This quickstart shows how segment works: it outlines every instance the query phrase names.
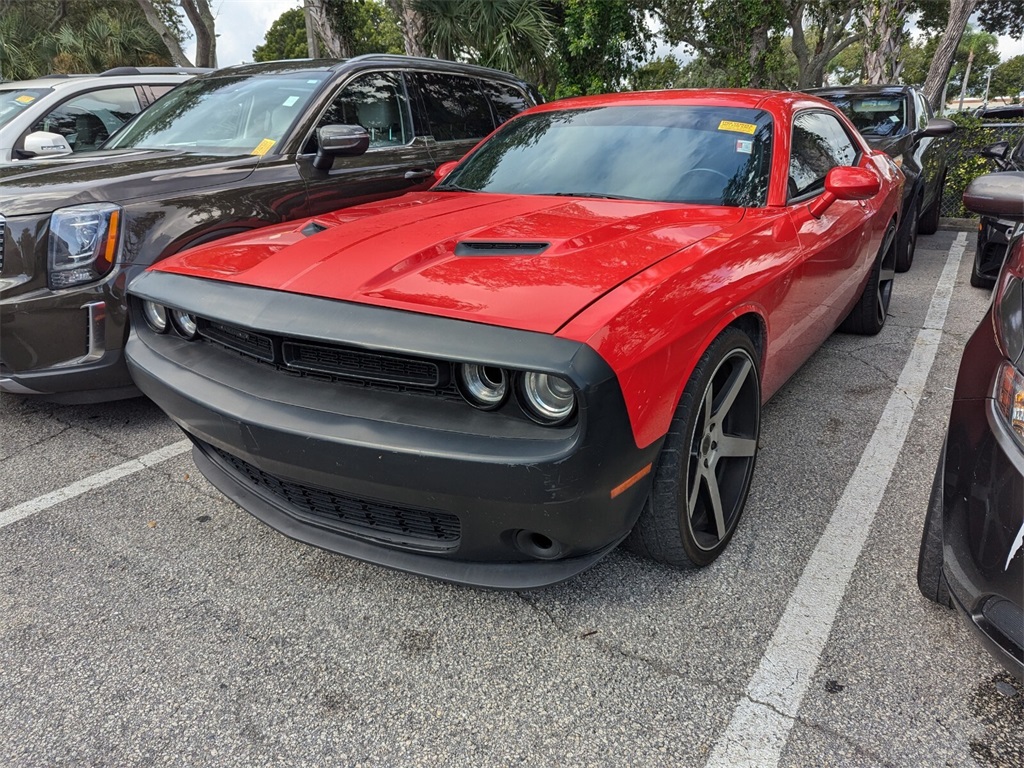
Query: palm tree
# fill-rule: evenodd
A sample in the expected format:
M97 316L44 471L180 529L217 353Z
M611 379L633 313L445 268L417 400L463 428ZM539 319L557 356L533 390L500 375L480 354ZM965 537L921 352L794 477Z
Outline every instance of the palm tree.
M162 52L159 37L139 13L116 17L102 11L90 18L84 27L76 29L67 24L61 26L52 39L53 69L59 72L97 72L117 66L142 66L166 64L170 63Z

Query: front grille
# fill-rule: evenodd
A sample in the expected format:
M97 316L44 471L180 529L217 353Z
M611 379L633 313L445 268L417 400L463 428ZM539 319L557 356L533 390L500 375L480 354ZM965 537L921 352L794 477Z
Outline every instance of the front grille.
M5 250L4 245L6 224L4 216L0 216L0 270L2 270L4 261L4 252Z
M456 549L461 536L461 525L458 517L449 513L427 509L398 506L370 499L360 498L280 479L220 449L210 446L217 456L252 484L276 497L291 516L302 521L343 533L406 548L437 552Z
M199 318L197 323L200 336L205 340L274 366L283 371L302 376L312 375L333 381L396 391L436 395L446 399L461 399L451 379L451 364L390 353L374 352L342 345L321 343L257 332L216 321Z

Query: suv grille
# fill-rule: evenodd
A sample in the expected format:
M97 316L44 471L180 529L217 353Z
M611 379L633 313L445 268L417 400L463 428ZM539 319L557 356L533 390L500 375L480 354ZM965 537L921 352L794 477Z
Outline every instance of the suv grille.
M461 536L461 525L458 517L449 513L433 510L397 506L375 500L360 498L280 479L259 469L239 458L212 446L207 446L224 462L235 470L238 475L278 498L291 516L301 521L362 538L368 538L401 547L435 552L456 549Z

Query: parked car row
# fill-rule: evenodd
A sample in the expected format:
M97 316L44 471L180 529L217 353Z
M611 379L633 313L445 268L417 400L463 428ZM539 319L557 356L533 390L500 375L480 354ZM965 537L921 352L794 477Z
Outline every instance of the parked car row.
M835 329L874 335L886 322L895 273L911 267L917 232L934 232L946 165L939 141L954 125L933 118L921 94L908 88L830 90L816 95L742 90L676 91L586 97L544 105L531 85L495 70L400 56L365 56L341 62L297 61L235 67L193 76L137 116L116 112L98 151L70 105L12 130L10 163L0 166L0 390L77 403L146 393L193 440L196 465L227 496L284 535L363 560L465 584L503 588L537 587L570 578L622 543L659 562L687 568L713 563L736 532L754 472L763 405ZM1013 615L972 583L954 582L950 566L970 546L954 519L965 471L951 468L959 433L952 423L922 552L922 582L951 593L982 629ZM1019 264L1001 290L995 317L1020 330ZM1015 431L1017 381L1007 373L1011 394L991 397ZM1021 448L993 431L1005 462L1018 466ZM16 113L45 96L25 90L11 98ZM1020 364L1011 332L1000 365ZM73 155L35 163L21 158L70 150ZM960 538L936 550L936 530ZM1019 506L1020 482L1008 498Z

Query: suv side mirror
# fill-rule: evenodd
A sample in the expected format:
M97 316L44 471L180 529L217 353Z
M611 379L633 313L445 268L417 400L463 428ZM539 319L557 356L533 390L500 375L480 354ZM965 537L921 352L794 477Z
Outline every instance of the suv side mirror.
M1024 222L1024 207L1021 203L1024 198L1024 172L1005 172L982 175L971 181L963 194L964 207L980 215L1007 219L1018 222Z
M24 139L23 146L18 150L18 154L25 158L47 157L67 155L72 153L72 149L65 137L60 134L40 131L28 134Z
M1009 152L1010 146L1009 141L1004 140L993 143L981 148L979 154L984 157L998 161L1005 160Z
M957 125L951 120L943 118L931 118L919 135L921 137L936 137L949 135L954 133L957 129Z
M369 146L370 138L366 130L359 125L325 125L317 129L318 150L313 161L313 166L320 170L328 170L333 164L334 156L357 156L366 152Z

